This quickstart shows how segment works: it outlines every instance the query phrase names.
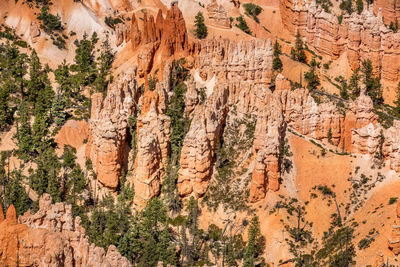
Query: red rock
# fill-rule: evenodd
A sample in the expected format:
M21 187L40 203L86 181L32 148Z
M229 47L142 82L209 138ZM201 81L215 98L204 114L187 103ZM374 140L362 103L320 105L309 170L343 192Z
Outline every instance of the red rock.
M6 220L8 224L16 224L17 222L17 217L16 210L13 204L11 204L8 208L6 214Z
M121 256L114 246L109 247L107 253L101 248L89 243L88 237L85 236L85 230L80 224L80 217L73 218L71 205L67 205L64 203L51 204L52 199L47 193L40 198L39 211L33 215L28 212L19 218L19 224L16 220L15 209L6 220L0 222L0 266L36 266L40 267L51 266L97 266L108 267L113 266L128 267L132 266L127 259Z
M97 177L101 184L113 190L116 189L119 183L119 178L124 159L123 151L126 144L128 118L135 110L137 106L135 105L139 96L139 92L136 81L136 68L120 75L108 88L107 95L104 99L101 93L96 93L92 95L92 103L91 118L89 122L89 135L88 144L86 148L86 156L90 158L97 173Z
M142 36L140 35L142 34L140 30L139 29L138 22L136 18L135 14L133 14L131 20L131 42L133 50L137 49L139 46L140 45Z
M167 12L166 17L164 21L163 26L161 41L161 45L160 49L163 57L167 58L173 55L181 53L186 51L189 49L188 38L185 21L182 13L175 2Z
M74 120L70 120L65 123L57 134L55 138L55 141L60 149L64 147L64 145L69 145L77 149L83 145L86 140L87 142L88 134L88 124L87 122L83 120L79 121Z
M5 217L4 219L3 209L1 205L0 206L0 224L3 220L4 222Z

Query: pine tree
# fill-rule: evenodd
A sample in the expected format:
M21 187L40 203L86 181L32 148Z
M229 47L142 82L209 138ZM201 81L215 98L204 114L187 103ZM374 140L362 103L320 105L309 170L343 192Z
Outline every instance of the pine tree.
M195 27L196 25L195 31L196 37L199 39L203 39L207 37L208 31L206 26L204 22L204 18L203 14L199 11L195 17Z
M363 0L356 0L357 13L360 14L361 14L364 8Z
M33 149L32 136L30 121L29 107L26 101L21 101L18 107L17 128L17 132L15 136L17 140L18 146L18 154L20 158L26 161L30 158L31 153Z
M396 99L394 103L396 106L395 105L395 110L398 115L400 115L400 81L397 86L397 94Z
M0 132L5 130L12 124L13 116L10 104L10 87L8 83L7 83L2 86L0 86Z
M273 51L273 69L281 72L283 67L282 62L280 58L281 52L281 48L277 40L276 40L274 44Z
M349 84L349 88L351 92L352 98L353 99L354 99L360 95L360 88L359 84L360 78L361 78L359 73L359 69L355 69L357 70L354 70L350 78Z
M382 90L382 88L378 77L374 77L373 74L373 70L372 61L369 59L363 61L361 70L363 75L363 80L366 90L367 95L369 95L372 99L375 105L376 104L380 105L379 104L383 103Z
M303 63L306 63L306 55L304 49L304 45L303 41L299 32L297 32L296 37L295 43L295 47L291 49L291 58L294 60L296 60Z
M75 51L75 63L72 67L72 70L76 72L75 81L78 86L84 86L91 85L95 81L96 77L96 65L94 51L95 45L97 41L97 35L94 33L89 41L87 33L85 33L82 40L74 42L77 47Z
M105 93L107 89L107 86L109 82L109 79L110 71L114 57L113 53L112 53L108 35L107 34L106 38L102 44L101 49L101 53L98 59L97 60L97 65L99 69L98 72L95 82L96 91Z
M13 204L17 212L17 216L21 215L28 210L31 204L31 201L25 190L25 189L22 185L23 181L25 177L22 174L20 170L14 170L11 174L10 178L6 184L5 189L5 206L7 207L12 204Z
M307 83L307 88L311 90L316 90L317 88L320 84L320 80L316 72L317 63L314 57L310 63L310 65L311 67L309 71L304 74L304 76L308 84Z
M265 242L264 238L261 234L260 225L258 217L254 215L250 222L248 230L248 241L246 249L244 254L243 261L243 267L254 267L259 264L260 261L263 261L263 258L261 256L265 247Z

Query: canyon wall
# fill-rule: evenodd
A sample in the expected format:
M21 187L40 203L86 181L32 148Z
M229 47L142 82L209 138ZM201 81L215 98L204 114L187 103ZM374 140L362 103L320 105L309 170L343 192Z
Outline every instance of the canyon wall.
M205 193L213 173L216 146L222 135L228 113L233 111L241 116L252 115L257 120L252 151L255 155L249 199L254 202L263 198L268 190L279 191L281 158L280 149L287 128L303 135L333 146L339 152L376 154L378 148L383 151L384 158L390 161L391 167L397 171L399 167L398 144L396 128L384 129L378 124L371 99L364 94L349 104L345 115L332 101L318 104L307 89L291 90L290 82L280 74L276 78L274 91L269 90L272 78L272 45L270 40L232 41L223 38L202 40L192 44L188 42L186 28L182 15L177 6L173 5L164 20L160 10L156 19L145 14L141 30L134 14L132 18L131 32L132 52L144 49L151 52L138 54L139 71L121 75L110 87L105 100L101 94L94 94L92 100L92 117L90 121L87 156L91 158L101 184L112 191L117 188L121 172L127 161L127 151L134 150L134 162L130 182L136 186L135 203L141 206L159 194L169 157L170 119L166 114L168 99L173 93L170 87L172 55L183 53L193 56L185 64L191 71L191 77L186 83L188 88L185 98L185 112L191 120L191 126L184 140L180 158L180 169L178 173L178 191L181 198L193 195L200 197ZM371 50L385 28L379 19L365 11L359 16L345 17L341 25L335 23L336 18L322 11L313 4L281 2L282 15L295 18L285 22L291 30L301 30L307 40L313 40L314 49L337 58L344 51L358 63L359 57ZM150 91L147 76L152 69L154 59L159 60L156 53L164 60L160 81ZM135 114L137 126L135 137L128 135L128 118ZM136 75L146 78L142 95L136 83ZM129 147L127 139L137 138L136 147ZM375 144L382 134L386 141L377 148ZM361 27L361 38L353 34ZM376 61L382 57L381 52L378 48ZM350 35L352 42L346 41ZM376 33L371 40L372 32ZM361 18L366 20L360 24Z
M382 79L389 81L397 81L400 73L400 33L395 33L384 25L382 17L382 12L378 11L375 17L372 5L369 9L365 9L360 15L354 12L350 15L344 15L340 23L337 16L326 12L313 1L309 2L301 0L285 0L280 2L280 10L282 18L282 23L294 34L298 31L305 40L309 48L323 55L329 56L333 59L336 59L344 53L346 53L348 61L352 69L359 68L361 60L371 59L374 66L375 73L380 74Z
M71 205L67 205L64 203L51 204L52 200L49 194L43 194L39 201L39 210L34 214L26 213L17 220L15 208L12 204L8 209L5 218L0 205L0 266L37 266L41 267L50 266L102 266L106 267L113 266L128 267L132 266L126 258L121 256L115 246L110 246L107 251L90 243L84 229L81 225L81 221L80 217L73 217Z
M385 24L389 25L391 22L396 23L394 22L399 21L400 15L400 1L396 0L377 0L373 1L374 10L375 14L378 14L378 12L381 12L382 16L384 19Z

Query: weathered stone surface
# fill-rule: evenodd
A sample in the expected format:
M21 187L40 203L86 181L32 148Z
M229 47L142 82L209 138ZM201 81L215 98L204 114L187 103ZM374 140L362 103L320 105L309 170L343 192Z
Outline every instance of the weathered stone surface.
M282 23L293 33L300 32L309 47L321 54L331 56L332 59L336 59L347 51L347 58L351 67L355 69L359 67L362 60L371 59L376 74L381 74L382 79L390 81L397 81L400 73L400 35L387 28L383 22L382 13L378 11L375 17L372 8L366 9L360 14L354 12L350 15L344 15L340 24L335 14L327 13L313 1L310 2L302 0L286 0L280 2L280 9L282 17Z
M108 267L112 266L127 267L131 265L127 259L121 256L114 246L110 246L107 251L90 243L88 239L85 235L85 231L80 224L80 217L73 218L71 206L64 203L51 204L51 196L45 193L40 199L39 204L39 211L35 214L26 213L17 220L15 210L11 205L7 212L7 216L5 220L0 215L0 265L3 266L75 266L101 266Z
M207 6L207 14L210 21L212 25L219 27L226 28L230 28L230 22L226 12L223 6L218 4L218 3L214 0L209 4Z
M211 174L216 144L222 133L222 126L229 108L235 106L236 111L244 114L249 113L255 113L258 109L261 94L264 89L262 85L266 85L270 82L272 71L272 47L269 41L232 42L224 39L212 39L197 43L195 49L196 59L194 64L195 72L194 78L188 84L188 91L186 95L186 110L192 117L191 127L185 138L180 159L181 167L179 171L178 186L178 191L181 196L195 195L200 196L206 192ZM200 93L202 89L205 98L204 103L200 105Z
M185 138L181 153L179 174L178 179L178 191L181 196L188 196L193 192L197 197L202 196L206 191L208 186L208 182L211 176L211 171L216 145L221 135L223 123L224 123L227 111L228 91L226 87L222 86L217 86L209 97L205 101L204 105L198 105L194 111L194 116L192 120L190 129Z
M385 23L388 25L392 22L394 23L399 20L400 16L400 2L396 0L377 0L373 2L374 12L376 15L380 12L385 19Z
M70 120L65 123L57 134L55 138L55 141L60 149L64 147L64 145L69 145L77 149L84 144L85 140L86 142L88 138L88 124L85 120L79 121L74 120Z
M168 100L167 95L169 91L170 65L166 64L163 74L166 79L158 83L155 90L151 92L147 87L141 99L142 108L141 113L137 120L137 150L136 154L134 178L133 183L135 187L135 203L142 206L149 200L156 196L160 193L161 184L167 162L169 150L170 118L165 115L165 111L166 101Z
M160 49L161 51L161 55L165 58L181 53L187 52L189 48L188 37L186 28L186 24L182 13L178 7L177 3L173 3L171 7L167 12L165 20L163 22L163 27L161 37L161 45Z
M131 37L131 29L132 23L128 24L123 23L119 23L115 25L115 32L117 36L116 42L116 46L120 46L121 44L125 42L126 43L130 41Z
M139 95L136 80L136 68L128 71L117 78L115 82L110 85L108 89L107 96L103 99L102 93L95 93L92 97L92 103L91 118L89 122L89 137L88 144L86 148L86 156L92 160L94 169L97 173L97 177L101 184L111 189L114 189L118 186L121 169L125 159L123 153L124 147L126 143L128 118L138 106L136 105Z
M392 226L392 233L388 241L388 246L393 252L396 255L400 254L400 225L398 225L400 221L400 202L398 202L396 210L396 214L397 216L396 221L397 223L396 224Z

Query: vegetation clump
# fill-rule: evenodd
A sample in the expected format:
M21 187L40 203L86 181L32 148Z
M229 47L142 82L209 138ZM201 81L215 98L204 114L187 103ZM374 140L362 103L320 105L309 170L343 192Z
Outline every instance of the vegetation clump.
M195 34L198 39L202 39L206 38L208 34L208 30L204 22L204 18L203 14L199 11L195 17Z
M236 20L238 23L234 25L244 32L250 35L252 35L252 33L245 20L243 17L244 16L240 16L236 18Z
M258 15L262 12L262 8L259 6L255 4L251 3L244 3L243 6L245 10L245 14L251 17L258 23L259 23Z

